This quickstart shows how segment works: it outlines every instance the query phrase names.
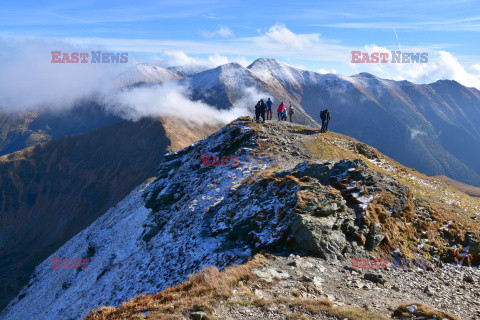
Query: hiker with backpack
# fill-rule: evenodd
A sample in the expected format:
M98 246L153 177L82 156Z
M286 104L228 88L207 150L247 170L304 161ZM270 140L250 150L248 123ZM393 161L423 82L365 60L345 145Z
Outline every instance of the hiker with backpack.
M283 101L282 101L279 106L277 110L278 118L278 119L280 122L283 118L283 114L285 107L285 105Z
M265 116L267 108L267 106L263 100L262 98L260 101L260 114L263 121L264 124L265 122Z
M259 122L259 120L261 112L261 104L259 100L255 106L255 119L258 124Z
M273 103L269 97L266 103L267 107L267 112L266 114L267 120L271 120L272 118L272 109Z
M320 112L320 116L322 123L321 132L323 133L328 131L328 126L330 119L330 111L327 109L325 109Z
M282 119L283 121L287 121L287 109L285 106L282 114Z
M291 103L290 102L289 111L288 109L289 113L288 111L290 122L293 122L292 119L293 114L294 116L294 108L293 108Z

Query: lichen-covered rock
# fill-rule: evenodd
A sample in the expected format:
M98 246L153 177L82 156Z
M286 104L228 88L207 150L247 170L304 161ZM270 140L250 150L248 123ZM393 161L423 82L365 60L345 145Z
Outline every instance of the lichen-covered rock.
M347 242L344 234L339 230L334 230L335 218L331 217L323 218L318 218L306 215L296 215L292 223L291 230L295 240L295 244L298 248L313 252L326 259L344 259L342 252L346 246Z
M378 158L379 157L378 152L374 149L370 147L364 143L362 143L358 142L360 143L356 143L355 147L358 153L361 154L370 159Z

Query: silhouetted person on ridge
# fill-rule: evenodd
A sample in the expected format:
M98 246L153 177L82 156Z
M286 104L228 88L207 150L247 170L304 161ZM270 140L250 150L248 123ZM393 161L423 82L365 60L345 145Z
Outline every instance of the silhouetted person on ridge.
M290 122L294 122L292 121L292 117L294 114L294 109L291 103L290 104L288 111Z
M273 103L270 99L269 97L266 103L267 107L267 112L266 117L267 115L267 121L268 119L271 120L272 118L272 109Z
M328 130L328 126L330 119L330 111L327 109L320 111L320 117L322 121L321 133L322 132L327 132Z
M260 101L260 114L262 118L263 122L264 124L265 122L265 116L267 108L267 106L263 100L262 98Z
M259 120L261 112L261 104L259 100L255 106L255 118L257 123L259 123Z

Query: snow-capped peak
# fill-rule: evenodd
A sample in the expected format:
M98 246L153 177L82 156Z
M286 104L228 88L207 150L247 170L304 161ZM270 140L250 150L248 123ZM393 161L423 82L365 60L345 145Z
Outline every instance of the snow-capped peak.
M144 63L140 63L133 68L121 74L117 77L115 82L121 86L126 86L131 85L137 83L159 83L164 81L181 79L182 77L178 74L172 71L162 67L151 64Z

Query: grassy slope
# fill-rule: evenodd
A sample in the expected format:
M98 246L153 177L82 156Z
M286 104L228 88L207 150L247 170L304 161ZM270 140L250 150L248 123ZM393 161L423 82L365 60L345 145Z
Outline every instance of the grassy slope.
M463 192L471 196L478 197L480 197L480 188L472 186L456 181L445 176L434 176L434 178L445 182Z

